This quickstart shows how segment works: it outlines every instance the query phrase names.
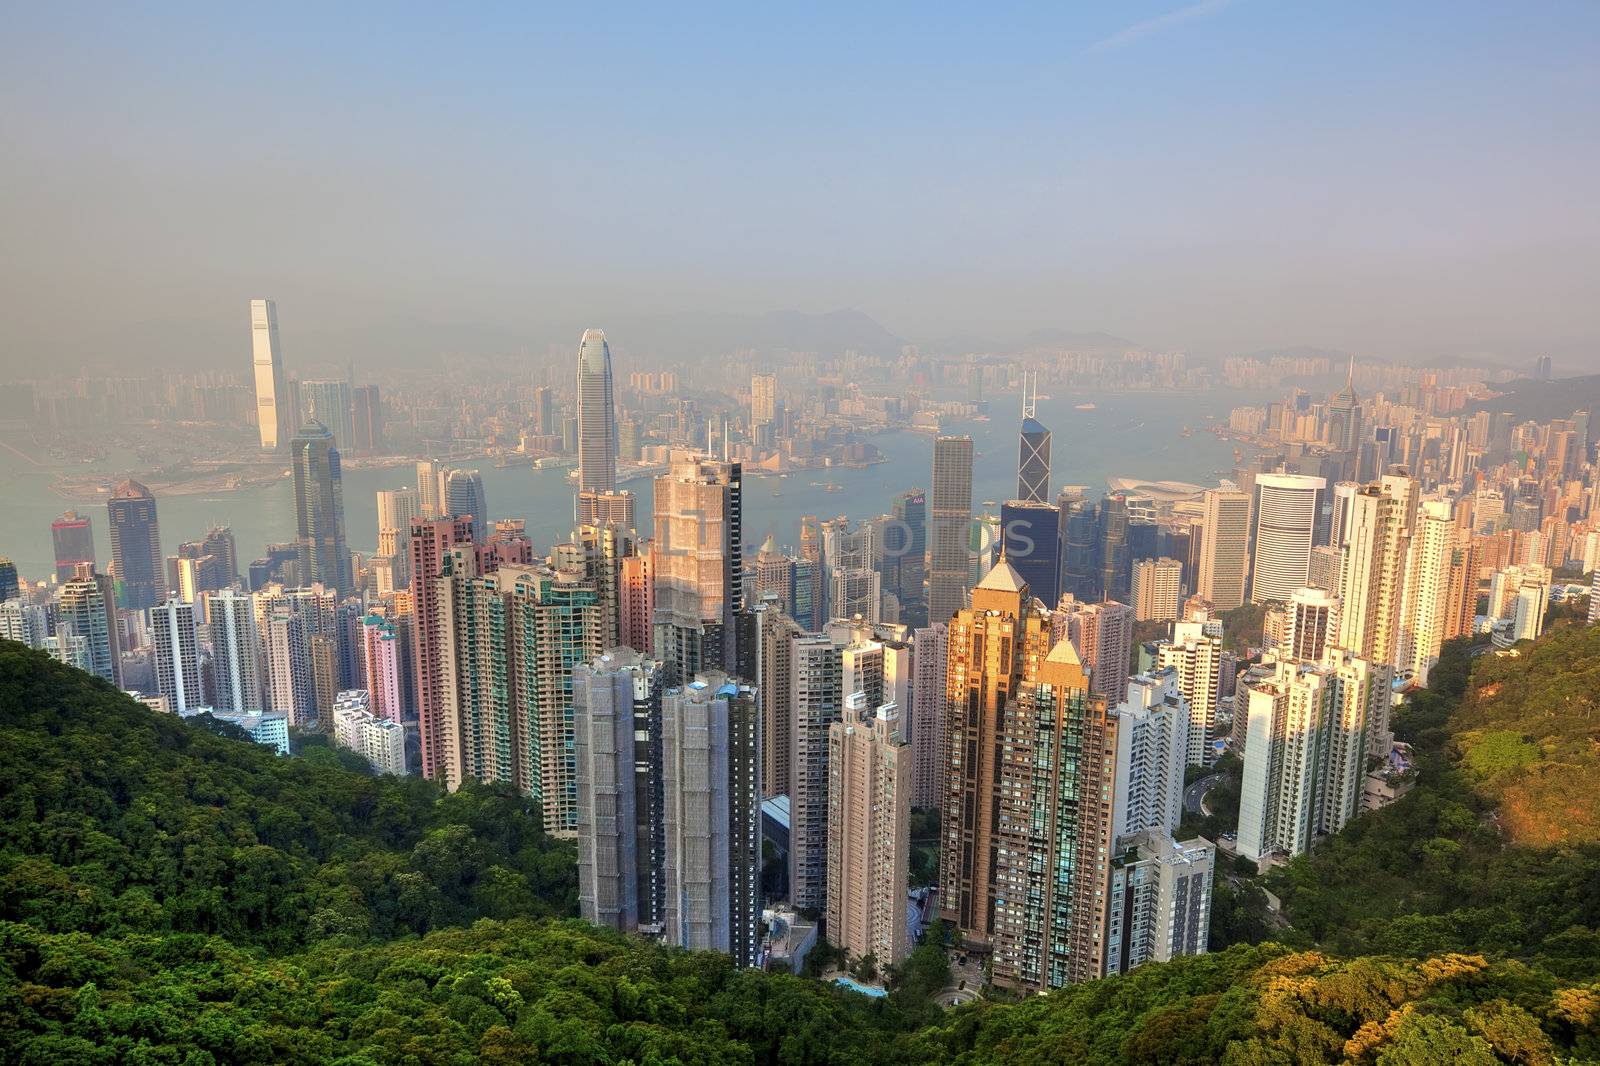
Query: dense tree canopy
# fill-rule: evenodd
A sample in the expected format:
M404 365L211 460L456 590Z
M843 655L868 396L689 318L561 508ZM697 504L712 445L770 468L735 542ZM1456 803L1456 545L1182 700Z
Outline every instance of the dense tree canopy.
M1441 664L1434 691L1413 699L1399 725L1424 757L1423 784L1390 810L1364 818L1274 879L1296 928L1267 927L1256 908L1228 904L1229 949L1013 1003L983 1001L943 1013L932 1004L950 969L933 942L891 972L892 995L878 1001L800 977L735 971L724 956L674 951L576 922L572 849L540 832L537 810L509 793L474 788L450 795L423 781L377 778L347 769L330 750L290 760L204 725L156 714L95 680L12 643L0 649L0 1061L27 1063L263 1063L422 1064L511 1063L950 1064L1019 1063L1546 1063L1600 1059L1600 869L1591 850L1509 846L1493 816L1497 775L1522 771L1526 753L1509 744L1473 762L1455 737L1489 695L1466 701L1468 659L1458 647ZM1548 759L1552 734L1490 716L1481 729L1509 728ZM1218 879L1218 895L1259 892ZM1243 943L1270 936L1298 943Z

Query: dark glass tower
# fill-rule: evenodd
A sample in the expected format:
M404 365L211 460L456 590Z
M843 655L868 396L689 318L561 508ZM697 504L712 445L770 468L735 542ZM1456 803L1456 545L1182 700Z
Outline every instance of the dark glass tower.
M302 584L320 583L345 595L352 591L351 565L345 537L340 456L330 431L320 422L313 420L307 423L291 441L291 457L297 521L297 543L300 577Z
M482 544L487 538L487 513L485 492L481 474L475 470L451 470L446 478L444 503L447 515L453 517L470 517L472 522L473 539Z
M1020 433L1017 498L1021 501L1042 504L1049 504L1051 469L1051 431L1036 419L1036 379L1031 393L1025 376L1023 391L1023 417Z
M1100 506L1099 534L1100 538L1100 585L1103 598L1125 604L1131 603L1131 555L1128 537L1129 520L1125 497L1119 494L1110 494L1103 499Z
M1057 498L1061 524L1062 561L1061 592L1071 594L1079 601L1092 603L1101 600L1098 517L1094 503L1080 494L1064 492Z
M143 610L153 607L165 598L164 560L161 548L156 503L149 489L139 482L127 480L117 486L108 503L108 511L117 602L119 607L132 610Z
M886 572L892 572L891 589L899 599L903 622L915 626L925 625L927 618L926 594L924 589L926 540L926 493L921 489L913 489L896 496L891 513L896 522L889 526L885 540Z
M1056 507L1049 504L1014 499L1001 506L1002 533L1006 558L1023 578L1034 596L1053 608L1060 596L1061 530L1060 514Z

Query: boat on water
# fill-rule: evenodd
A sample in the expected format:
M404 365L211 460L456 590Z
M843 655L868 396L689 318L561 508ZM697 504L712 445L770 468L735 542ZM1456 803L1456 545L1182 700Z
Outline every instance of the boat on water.
M1092 402L1087 402L1075 405L1075 409L1081 411L1092 411L1097 409L1097 405Z
M982 502L983 506L989 507L990 506L996 506L996 500L984 500Z

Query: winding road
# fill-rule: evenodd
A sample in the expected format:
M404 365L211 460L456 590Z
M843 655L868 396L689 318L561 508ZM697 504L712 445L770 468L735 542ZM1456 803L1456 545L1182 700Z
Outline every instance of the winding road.
M1207 813L1203 808L1204 795L1221 780L1223 774L1209 774L1186 786L1184 790L1184 807L1190 814L1203 815Z

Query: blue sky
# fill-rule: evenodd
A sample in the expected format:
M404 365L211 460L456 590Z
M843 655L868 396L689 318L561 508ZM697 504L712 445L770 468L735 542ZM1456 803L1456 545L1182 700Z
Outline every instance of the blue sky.
M227 5L13 5L0 46L0 231L10 235L0 274L0 368L101 359L110 347L155 360L233 358L248 297L275 295L287 328L340 362L412 343L397 321L461 329L465 346L516 338L541 351L547 331L620 313L859 308L912 340L964 333L1002 337L1045 326L1109 330L1148 344L1210 354L1310 343L1395 358L1552 352L1560 363L1599 370L1600 4L1209 2L1136 4L705 6L286 5L247 12Z

